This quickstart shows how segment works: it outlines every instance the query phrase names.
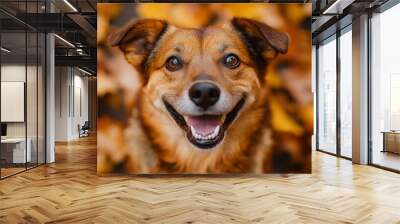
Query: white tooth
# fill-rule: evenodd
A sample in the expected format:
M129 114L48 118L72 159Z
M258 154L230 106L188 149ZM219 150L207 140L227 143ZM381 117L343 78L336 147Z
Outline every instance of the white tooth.
M218 134L220 130L220 126L217 126L212 133L205 136L202 135L196 132L196 129L192 126L190 126L190 129L193 136L194 137L197 139L204 140L209 140L215 138Z
M192 127L194 126L190 126L191 132L194 136L196 133L194 128Z
M190 126L191 132L194 137L198 139L200 137L196 132L196 131L193 126Z
M220 128L220 126L217 126L214 131L213 134L214 137L218 135Z

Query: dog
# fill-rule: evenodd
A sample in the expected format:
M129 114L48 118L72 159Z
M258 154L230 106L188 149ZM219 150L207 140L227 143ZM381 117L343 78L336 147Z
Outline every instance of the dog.
M236 17L224 23L210 25L200 29L180 28L161 20L151 19L141 19L131 23L110 35L108 40L110 45L119 47L123 52L127 61L141 73L142 85L138 95L136 105L132 110L125 135L128 147L132 155L127 163L129 172L136 173L258 173L271 172L267 162L271 157L274 146L274 132L271 128L269 106L270 90L265 79L267 64L279 55L288 52L289 37L286 33L278 31L263 23L249 19Z

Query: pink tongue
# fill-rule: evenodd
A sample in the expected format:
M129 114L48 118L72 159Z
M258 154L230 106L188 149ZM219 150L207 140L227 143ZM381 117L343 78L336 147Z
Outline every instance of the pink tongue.
M199 135L206 136L212 133L218 125L220 125L221 120L221 116L189 116L187 121L188 125L193 127Z

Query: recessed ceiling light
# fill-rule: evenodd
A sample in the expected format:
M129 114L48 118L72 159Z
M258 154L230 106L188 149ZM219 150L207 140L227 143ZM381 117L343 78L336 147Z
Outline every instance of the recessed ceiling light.
M62 37L56 34L53 35L62 41L66 44L73 48L75 48L75 45L68 41Z
M12 51L4 47L1 47L1 49L0 47L1 51L3 51L7 53L10 53Z
M78 71L79 70L84 73L90 76L94 75L93 74L85 70L78 67Z
M78 12L78 10L67 0L63 0L65 4L67 4L74 12Z
M346 8L354 2L356 0L336 0L322 13L323 15L336 14L342 14L344 9Z

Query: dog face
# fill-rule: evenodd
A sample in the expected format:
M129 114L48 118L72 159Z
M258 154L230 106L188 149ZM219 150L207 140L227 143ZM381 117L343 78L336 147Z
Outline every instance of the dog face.
M259 99L259 89L264 85L264 69L268 61L279 53L287 52L288 36L264 24L249 19L235 18L229 23L207 27L203 29L181 29L158 20L140 20L129 25L113 35L110 40L113 45L119 45L124 52L129 63L130 63L143 73L146 93L155 108L170 117L180 128L190 143L197 149L208 150L215 148L224 140L224 136L246 110Z

